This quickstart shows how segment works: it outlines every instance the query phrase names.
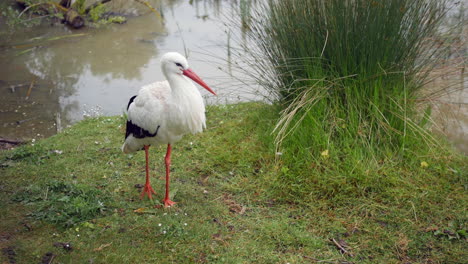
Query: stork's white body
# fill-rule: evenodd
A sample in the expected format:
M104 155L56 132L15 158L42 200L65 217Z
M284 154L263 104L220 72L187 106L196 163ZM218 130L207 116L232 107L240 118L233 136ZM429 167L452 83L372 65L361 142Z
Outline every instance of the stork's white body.
M172 81L156 82L142 87L134 101L128 108L128 119L134 124L146 130L152 134L158 130L155 137L136 138L132 135L127 137L122 147L123 153L129 153L140 150L146 145L169 144L175 143L181 139L183 135L190 133L194 134L202 131L206 126L205 108L202 96L191 80L184 76L177 76L181 78Z

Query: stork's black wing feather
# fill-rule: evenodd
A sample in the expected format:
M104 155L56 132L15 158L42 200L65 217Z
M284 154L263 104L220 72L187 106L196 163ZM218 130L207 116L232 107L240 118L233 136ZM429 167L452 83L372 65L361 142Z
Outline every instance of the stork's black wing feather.
M127 112L130 106L133 102L137 96L136 95L132 97L131 97L127 106Z
M126 139L129 135L133 135L133 137L138 138L155 137L157 134L160 127L159 125L154 133L150 133L149 131L142 128L137 125L133 124L130 120L128 120L126 126L126 133L125 137Z
M126 127L126 129L125 140L130 134L134 136L132 137L139 138L152 137L156 136L160 127L159 125L154 133L150 133L149 131L142 128L132 123L131 120L127 120ZM136 97L137 96L134 96L130 98L127 108L127 111L133 102Z

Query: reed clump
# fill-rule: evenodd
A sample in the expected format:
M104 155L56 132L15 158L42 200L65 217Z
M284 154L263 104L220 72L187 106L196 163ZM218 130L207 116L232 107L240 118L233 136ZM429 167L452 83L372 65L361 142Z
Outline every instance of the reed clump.
M254 76L274 97L280 106L281 116L274 130L276 150L283 165L289 167L282 180L289 179L303 188L306 180L317 186L317 179L309 175L315 171L322 175L324 171L333 171L340 175L336 185L338 189L342 189L344 179L356 178L355 185L373 186L372 169L378 170L384 160L415 158L423 147L425 152L437 143L421 125L428 117L416 111L417 94L425 82L428 73L435 65L443 50L440 41L435 40L438 27L446 12L446 1L430 0L273 0L256 6L252 13L250 38L256 43L254 68L259 69ZM331 193L336 192L328 180L323 186ZM359 171L356 164L365 164L366 170Z

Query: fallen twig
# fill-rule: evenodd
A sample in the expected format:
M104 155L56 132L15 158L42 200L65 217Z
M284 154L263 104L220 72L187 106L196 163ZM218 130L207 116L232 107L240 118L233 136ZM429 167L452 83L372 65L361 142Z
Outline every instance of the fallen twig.
M338 242L333 238L331 240L335 245L342 253L352 257L355 256L347 250L346 251L345 247Z
M33 88L36 81L36 79L33 79L31 82L25 98L27 100L28 100L30 95L32 91L32 87Z

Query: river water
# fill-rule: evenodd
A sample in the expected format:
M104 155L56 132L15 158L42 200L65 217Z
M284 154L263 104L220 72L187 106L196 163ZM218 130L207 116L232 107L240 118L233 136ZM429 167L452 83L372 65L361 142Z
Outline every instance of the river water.
M125 2L113 10L120 10L136 15L129 18L127 23L101 26L97 28L86 27L76 31L62 25L43 25L25 29L13 34L2 33L0 63L0 91L2 95L2 102L0 108L0 138L40 138L55 134L58 129L65 127L88 116L122 114L129 100L143 85L164 79L160 70L159 60L162 54L169 51L177 51L189 58L190 67L218 93L218 97L210 97L204 90L202 93L209 103L226 103L250 100L260 100L249 89L240 87L235 77L229 73L230 63L228 59L227 37L241 30L227 26L236 16L238 9L237 1L184 1L156 1L148 1L157 8L161 8L164 19L164 24L158 15L149 11L147 7L133 3L131 7L125 6Z
M253 87L240 84L241 76L232 71L233 60L229 55L229 48L237 49L240 41L232 41L233 36L242 36L242 27L232 25L233 20L239 19L240 1L228 0L153 0L148 2L162 11L164 22L144 5L126 4L134 1L115 1L121 6L114 6L114 10L133 14L125 24L102 25L97 28L87 27L75 31L65 26L45 24L8 33L4 24L0 24L0 90L1 94L0 115L0 138L19 139L41 138L51 136L61 129L88 116L123 114L129 98L137 93L141 86L164 79L160 70L159 62L161 55L168 51L177 51L187 56L191 67L218 93L217 97L210 96L203 89L202 93L209 103L216 104L263 99ZM468 154L468 141L466 137L468 130L468 95L466 83L462 80L457 93L442 96L435 101L437 127L436 131L444 133L461 150ZM462 74L454 73L453 78L463 78Z

